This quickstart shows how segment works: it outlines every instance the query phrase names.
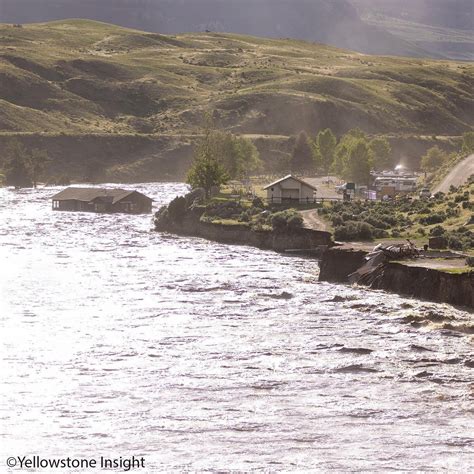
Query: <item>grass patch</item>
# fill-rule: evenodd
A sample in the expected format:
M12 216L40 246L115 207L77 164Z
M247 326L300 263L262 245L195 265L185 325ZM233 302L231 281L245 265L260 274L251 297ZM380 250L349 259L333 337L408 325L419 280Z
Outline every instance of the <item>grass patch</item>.
M474 269L466 266L466 267L449 268L445 268L435 269L441 272L452 274L465 274L474 273Z

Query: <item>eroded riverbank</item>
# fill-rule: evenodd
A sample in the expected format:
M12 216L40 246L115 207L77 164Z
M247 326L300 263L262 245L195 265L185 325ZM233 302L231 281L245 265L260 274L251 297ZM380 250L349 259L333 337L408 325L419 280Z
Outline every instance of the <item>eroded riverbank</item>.
M149 216L109 215L52 212L49 198L61 188L17 192L0 189L0 318L1 324L0 455L3 460L12 455L109 457L141 455L149 472L241 470L307 471L399 470L471 472L474 447L472 432L473 366L472 314L447 305L422 302L378 291L319 282L316 261L244 246L225 245L198 238L151 232ZM157 207L186 190L182 184L148 184L137 189L155 199Z
M255 230L244 224L234 225L218 224L204 221L202 217L206 211L204 206L191 207L183 211L177 220L168 214L158 213L155 219L155 230L180 235L199 237L222 243L253 246L262 249L270 249L278 252L301 251L318 259L320 267L320 280L335 283L348 283L350 275L355 272L365 264L368 251L347 246L335 248L331 233L305 228L278 230ZM474 272L469 273L455 274L431 268L425 268L421 264L415 267L401 263L387 262L378 278L370 283L370 287L435 302L442 302L474 309Z

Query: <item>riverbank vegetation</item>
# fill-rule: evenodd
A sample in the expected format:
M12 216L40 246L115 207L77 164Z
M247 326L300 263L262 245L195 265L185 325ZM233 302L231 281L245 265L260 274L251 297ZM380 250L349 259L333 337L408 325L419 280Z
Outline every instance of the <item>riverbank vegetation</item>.
M448 194L438 193L431 199L417 199L410 197L401 197L391 201L363 201L341 202L326 205L319 210L320 216L326 220L333 228L336 240L345 241L369 240L389 238L406 238L426 241L430 237L442 237L445 241L446 247L456 250L474 250L474 177L464 186L457 188L452 187Z
M197 213L200 217L200 222L218 225L246 227L254 231L265 231L286 232L303 228L303 218L296 209L272 209L265 205L261 199L257 198L239 201L216 198L206 199L204 189L197 189L185 196L177 197L167 206L163 206L155 215L155 223L165 226L168 221L181 224L188 214Z

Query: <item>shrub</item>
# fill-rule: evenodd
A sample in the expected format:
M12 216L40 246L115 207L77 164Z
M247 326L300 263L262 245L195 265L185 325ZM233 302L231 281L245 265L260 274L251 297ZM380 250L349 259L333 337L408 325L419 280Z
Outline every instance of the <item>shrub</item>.
M373 237L378 239L383 238L387 238L389 235L389 233L385 230L375 228L373 232Z
M340 226L344 224L344 220L342 218L339 214L335 214L332 218L332 224L335 228L336 227Z
M430 230L430 236L435 237L442 236L446 234L446 231L442 226L438 225L436 226Z
M462 250L463 248L463 244L461 240L457 237L452 235L452 236L449 237L448 242L448 246L450 249L457 250Z
M358 228L359 237L365 240L372 240L373 236L373 226L369 224L366 222L361 222Z
M420 220L420 224L425 225L429 225L441 223L445 221L447 217L445 213L433 213L433 214L426 216L428 217L422 218Z
M301 215L294 209L285 210L271 214L271 221L272 229L277 232L283 232L290 229L293 230L302 227L303 223L303 219Z
M361 222L349 221L344 224L335 228L335 236L336 240L345 241L355 240L359 239L364 240L372 240L374 236L374 229L371 225L366 222Z
M454 200L455 203L466 202L464 201L469 201L469 192L464 192L463 194L459 195L456 196Z
M264 203L261 198L257 197L255 197L252 201L252 206L253 208L264 209L265 207Z
M245 222L249 222L250 220L250 216L248 211L243 211L245 212L242 212L239 218L240 221Z
M301 228L303 225L303 218L299 215L295 215L288 218L287 223L288 228L293 230Z
M206 214L210 216L214 216L222 219L226 219L237 218L246 210L239 202L235 201L225 201L221 202L213 202L206 206Z

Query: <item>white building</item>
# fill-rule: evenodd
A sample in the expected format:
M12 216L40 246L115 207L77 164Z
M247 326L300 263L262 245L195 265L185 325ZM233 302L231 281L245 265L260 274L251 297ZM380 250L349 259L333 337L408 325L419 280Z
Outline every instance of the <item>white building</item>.
M315 197L316 188L310 184L302 180L291 175L288 175L262 188L267 191L267 198L269 202L280 203L296 201L302 203L309 202L313 202Z

